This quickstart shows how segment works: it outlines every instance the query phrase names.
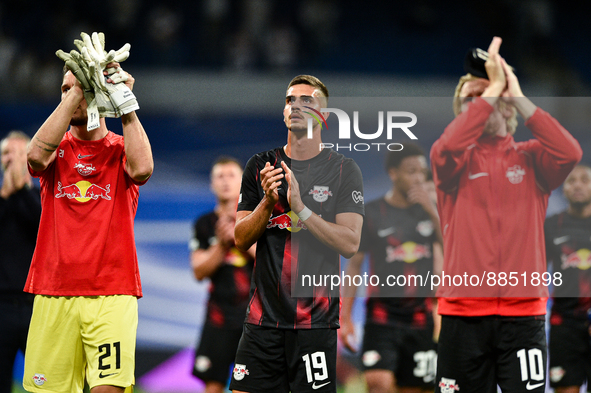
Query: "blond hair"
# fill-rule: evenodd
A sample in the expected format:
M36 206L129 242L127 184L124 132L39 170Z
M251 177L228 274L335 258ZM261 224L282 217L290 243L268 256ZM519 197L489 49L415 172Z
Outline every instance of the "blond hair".
M461 106L460 93L462 88L465 83L470 81L482 79L469 73L460 78L455 90L454 95L453 106L453 110L456 117L461 113ZM516 109L505 102L504 100L499 100L499 108L502 113L506 109L508 105L511 109L511 116L506 119L507 128L507 132L512 135L515 133L518 124L517 119L517 113Z
M31 138L25 133L19 130L11 130L5 137L0 140L0 150L6 142L10 139L19 139L24 141L28 144L30 142Z

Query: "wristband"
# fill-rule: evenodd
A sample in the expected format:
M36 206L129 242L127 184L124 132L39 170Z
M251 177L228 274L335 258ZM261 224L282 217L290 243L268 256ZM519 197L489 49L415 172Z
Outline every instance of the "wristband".
M296 213L300 220L302 221L306 221L312 215L312 211L307 207L305 207L298 213Z

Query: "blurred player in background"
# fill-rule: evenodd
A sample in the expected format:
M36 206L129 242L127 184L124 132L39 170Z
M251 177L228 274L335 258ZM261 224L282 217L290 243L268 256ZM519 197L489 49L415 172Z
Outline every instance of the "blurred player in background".
M92 393L119 393L134 384L135 349L137 325L137 299L142 295L134 236L134 221L139 195L139 186L145 184L153 172L153 160L149 140L135 111L121 116L123 136L109 131L103 117L98 128L87 132L87 104L82 87L70 69L64 68L60 103L39 129L29 145L28 160L30 173L40 178L43 206L38 239L25 290L36 295L28 338L25 359L25 372L23 384L26 390L36 392L82 392L86 380ZM114 62L107 67L115 67L128 78L125 83L131 90L135 80ZM106 82L114 83L110 76Z
M434 182L432 173L430 169L428 169L426 177L425 187L429 196L435 205L437 202L437 195L436 188Z
M235 248L234 235L234 227L242 174L242 167L236 159L222 156L216 160L211 169L211 188L217 199L216 205L213 211L203 215L196 220L192 239L190 244L191 254L191 264L196 280L211 279L206 318L201 335L199 347L196 352L193 374L207 383L205 393L220 393L224 391L227 384L241 334L249 298L250 282L254 262L255 244L246 253Z
M363 187L361 173L356 163L331 149L321 149L321 123L313 122L312 139L307 136L307 124L312 114L327 106L328 91L323 83L314 76L299 75L288 84L283 114L288 133L286 145L253 156L247 164L243 176L235 230L236 244L241 250L247 250L257 241L256 260L251 290L251 296L243 332L236 355L236 361L230 388L240 392L336 392L337 329L339 325L339 296L323 286L298 286L300 276L303 272L324 271L339 273L339 254L349 258L356 252L359 244L363 217ZM306 291L306 297L292 296L292 291Z
M517 77L499 54L501 39L495 36L489 47L483 76L467 75L461 78L456 90L454 109L456 116L432 147L431 158L444 240L444 273L450 276L470 277L464 285L447 283L438 287L439 311L442 321L438 345L437 392L488 393L497 392L497 385L505 392L545 392L546 348L545 322L547 288L530 280L537 273L540 277L546 270L543 225L550 192L559 186L581 158L582 152L578 143L558 122L523 95ZM526 142L515 143L512 135L517 124L516 111L522 116L535 138Z
M440 246L439 220L434 201L430 197L426 186L427 162L423 151L418 145L407 143L401 151L390 151L386 153L385 166L392 183L392 189L383 197L367 204L359 252L349 260L345 274L351 277L361 274L361 266L365 256L369 253L369 273L380 277L380 282L385 282L388 275L399 276L420 275L424 277L428 272L435 273L433 247ZM432 293L429 285L409 285L390 287L368 287L362 357L368 391L374 393L433 391L436 365L436 346L433 340L434 328ZM344 290L341 324L339 335L345 347L352 351L356 350L354 345L355 331L351 316L356 290L356 286L346 286Z
M27 336L33 305L34 296L23 291L35 247L41 211L39 188L35 187L27 168L27 146L31 137L20 131L11 131L0 143L0 156L3 179L0 191L0 272L0 342L0 393L8 393L12 392L13 376L13 364L18 350L25 352Z
M563 186L563 191L568 203L567 210L547 218L545 225L545 234L548 262L552 264L552 271L561 273L562 283L554 288L550 322L549 355L550 363L550 385L558 393L578 393L582 384L591 382L591 352L589 330L589 313L591 309L591 243L591 168L586 165L578 165L567 177Z

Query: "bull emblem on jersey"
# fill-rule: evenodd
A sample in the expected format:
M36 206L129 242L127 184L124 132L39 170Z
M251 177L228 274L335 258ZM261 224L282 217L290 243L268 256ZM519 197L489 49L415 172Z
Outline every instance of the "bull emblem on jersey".
M312 195L314 200L321 203L327 201L328 197L333 195L328 186L314 186L314 188L313 189L309 191L309 195Z
M522 169L518 164L514 166L507 169L506 176L511 183L513 184L517 184L522 182L524 174L525 175L526 174L524 169Z

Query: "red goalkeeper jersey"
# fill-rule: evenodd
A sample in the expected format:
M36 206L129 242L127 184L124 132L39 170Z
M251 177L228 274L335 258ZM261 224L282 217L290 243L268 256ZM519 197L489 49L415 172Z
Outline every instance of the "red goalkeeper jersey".
M40 178L42 210L37 243L24 291L31 293L56 296L132 295L138 297L142 296L133 229L139 194L139 183L134 182L125 171L126 160L123 136L109 132L105 138L95 141L83 141L75 138L67 131L57 150L55 160L43 172L36 172L29 168L32 175Z

